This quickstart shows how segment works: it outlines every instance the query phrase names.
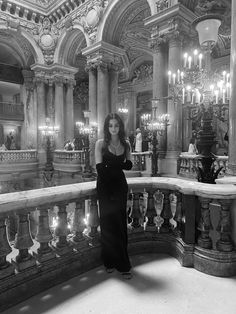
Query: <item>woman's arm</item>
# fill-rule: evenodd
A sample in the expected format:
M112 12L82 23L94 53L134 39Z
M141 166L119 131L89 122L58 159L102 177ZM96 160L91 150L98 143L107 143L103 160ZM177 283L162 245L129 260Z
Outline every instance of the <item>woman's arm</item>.
M102 163L102 151L103 141L104 140L100 139L96 141L95 148L95 163L97 164Z

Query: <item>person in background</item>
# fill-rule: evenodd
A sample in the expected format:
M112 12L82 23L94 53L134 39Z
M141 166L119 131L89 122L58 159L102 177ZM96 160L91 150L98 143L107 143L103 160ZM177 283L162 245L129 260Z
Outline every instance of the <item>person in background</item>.
M132 153L134 150L135 143L135 139L134 132L132 131L130 131L129 140L131 148Z
M131 150L130 145L125 136L124 124L119 115L115 113L111 113L106 118L104 124L104 138L97 140L95 147L95 158L97 173L97 191L99 208L99 212L101 235L101 255L107 273L112 273L115 269L121 273L124 279L132 279L131 266L127 250L128 241L127 230L127 199L128 187L125 175L123 170L131 170L132 166L131 157Z
M135 152L142 152L142 134L140 128L137 128L136 130L135 145Z
M0 146L0 151L6 151L7 149L4 143Z
M195 138L191 138L190 141L188 151L189 154L194 154L192 155L197 154L198 154L198 151L196 145L196 140Z

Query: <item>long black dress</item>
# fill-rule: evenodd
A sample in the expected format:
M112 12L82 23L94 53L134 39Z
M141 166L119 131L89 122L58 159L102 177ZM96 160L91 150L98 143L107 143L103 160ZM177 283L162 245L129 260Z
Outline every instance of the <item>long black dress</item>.
M103 157L102 163L104 166L104 170L102 175L98 173L97 182L97 190L99 205L100 224L101 232L101 238L102 258L105 268L115 268L121 272L128 272L131 267L127 251L127 218L126 209L128 186L124 173L121 168L121 163L124 162L126 153L119 155L115 155L108 150L108 148L104 148L102 153Z

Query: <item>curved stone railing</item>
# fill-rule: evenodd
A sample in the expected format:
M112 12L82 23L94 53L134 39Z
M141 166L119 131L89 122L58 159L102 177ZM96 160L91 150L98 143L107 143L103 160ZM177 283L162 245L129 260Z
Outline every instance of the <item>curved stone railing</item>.
M99 219L96 192L95 188L96 182L74 184L0 195L0 310L7 308L53 285L100 265ZM183 266L190 267L209 274L219 276L236 276L236 254L234 244L236 240L236 218L234 213L236 196L236 185L212 185L182 179L161 177L155 178L142 178L128 178L128 185L133 199L128 201L127 209L129 213L130 221L128 225L129 243L129 253L133 254L158 252L167 253L177 258Z
M144 152L139 152L141 153L136 152L132 152L132 156L133 166L132 170L135 171L139 171L143 173L144 174L151 175L152 169L152 153L151 151L148 151Z
M178 174L183 177L196 179L197 177L197 173L196 168L201 167L200 156L198 155L194 155L187 153L181 153L179 157L179 163L180 165ZM215 161L214 162L215 170L220 169L218 168L223 167L218 176L219 177L220 177L224 176L227 171L228 167L228 156L217 156Z
M16 172L18 173L26 171L36 171L38 166L38 154L36 150L8 150L6 151L0 151L0 173L9 173Z
M85 160L86 156L85 155L85 151L81 150L74 151L60 150L55 150L54 153L54 160L53 165L54 163L54 169L59 171L66 172L76 173L77 172L82 172L85 165Z

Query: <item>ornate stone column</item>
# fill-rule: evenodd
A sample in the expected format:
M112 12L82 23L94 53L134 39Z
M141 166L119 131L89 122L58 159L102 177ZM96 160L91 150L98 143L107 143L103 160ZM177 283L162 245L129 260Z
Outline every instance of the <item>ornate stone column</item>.
M38 138L37 143L38 153L39 163L41 164L45 163L45 153L43 147L43 141L42 136L38 128L40 126L45 125L46 113L46 108L45 103L46 105L45 92L45 82L44 77L36 76L35 79L36 88L37 96L37 130Z
M67 88L66 91L65 114L65 139L68 140L73 140L74 136L75 123L74 118L74 112L73 93L73 89L75 85L75 81L71 79L72 80L67 80L66 85Z
M97 113L98 133L98 138L104 137L103 136L103 127L105 118L110 111L109 102L109 84L108 67L106 63L102 61L101 61L98 66L97 71L98 71L97 90L98 91L97 98Z
M167 129L167 148L166 161L167 165L166 169L166 173L173 176L177 175L177 160L179 155L182 150L182 105L180 100L176 99L169 99L167 106L168 110L167 111L170 117L170 123ZM181 68L181 62L182 44L180 36L177 34L172 34L169 39L169 60L168 69L172 72L177 72L177 70Z
M22 70L22 73L24 77L24 84L22 87L22 98L24 105L24 110L25 118L23 126L21 133L21 149L29 149L36 148L37 146L37 123L34 122L37 120L37 109L34 94L34 72L29 70Z
M117 65L111 65L110 68L110 77L109 75L110 81L110 96L111 108L111 112L115 112L116 111L116 107L118 99L118 82L119 66Z
M59 131L56 137L55 141L56 145L56 149L63 149L65 140L65 131L64 112L64 78L61 76L56 76L54 77L55 85L55 125L59 127Z
M231 53L230 66L231 88L231 96L229 106L229 133L228 131L229 137L229 162L228 169L229 167L228 173L231 175L236 175L236 144L235 146L236 138L236 105L235 107L236 99L236 88L233 87L236 85L236 61L235 57L236 51L236 2L232 0L231 9Z
M157 115L163 114L167 112L166 99L164 98L167 94L167 84L166 75L167 71L166 62L166 38L158 36L157 37L153 36L150 45L153 51L153 98L158 100L158 104L156 112L157 112ZM160 158L164 157L166 149L166 137L165 135L161 138L159 138L159 145L158 149L160 154Z
M94 65L90 64L87 66L87 70L89 74L89 110L91 111L90 118L90 122L97 122L97 69Z
M53 99L54 101L54 85L53 87L54 82L53 79L48 79L47 82L48 82L47 99L47 108L46 112L47 118L48 116L53 124L55 120L55 109Z

